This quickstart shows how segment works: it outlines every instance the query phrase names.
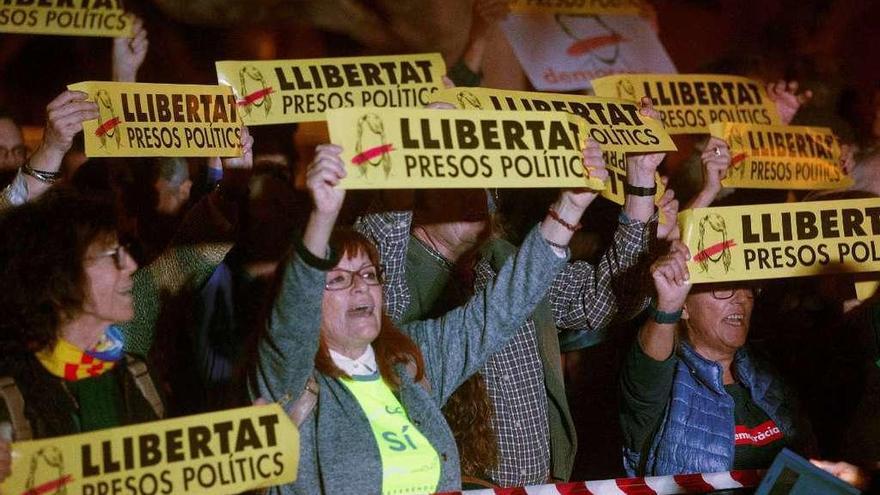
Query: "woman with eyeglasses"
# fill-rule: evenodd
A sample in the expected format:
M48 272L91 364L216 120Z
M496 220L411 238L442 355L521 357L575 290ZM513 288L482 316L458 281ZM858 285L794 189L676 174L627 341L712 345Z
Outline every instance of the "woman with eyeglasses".
M622 401L621 420L624 436L624 465L631 475L647 476L767 468L781 449L786 446L807 455L814 450L810 425L797 408L795 399L779 377L747 349L747 339L756 290L750 283L726 283L691 286L686 263L690 256L687 247L675 240L668 253L650 268L657 296L649 309L650 315L642 327L623 367L621 378Z
M163 415L162 403L143 363L124 353L121 333L115 325L133 318L132 275L138 266L120 242L115 209L111 203L61 187L49 191L36 201L5 211L0 216L0 309L0 423L10 422L16 441L60 436L155 420ZM10 466L8 435L0 440L0 482L13 470L27 466Z
M400 494L441 492L460 489L460 466L455 440L439 409L460 384L478 370L491 353L501 348L530 313L568 258L567 245L573 233L559 221L549 216L528 235L517 255L504 264L494 281L463 305L434 320L414 321L398 329L383 311L383 284L402 284L404 273L386 273L383 280L378 252L362 235L349 231L332 231L346 192L337 187L345 172L338 145L321 145L306 176L314 204L299 250L288 266L267 325L267 334L260 343L253 395L282 403L299 423L301 452L297 482L274 489L279 493L371 493ZM584 208L571 203L557 212L565 222L576 224Z

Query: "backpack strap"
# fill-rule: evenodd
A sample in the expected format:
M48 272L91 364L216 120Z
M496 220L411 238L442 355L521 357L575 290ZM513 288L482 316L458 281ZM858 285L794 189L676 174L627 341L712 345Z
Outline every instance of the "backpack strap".
M162 420L165 416L165 409L159 394L144 362L130 355L126 354L126 362L128 371L131 375L138 389L149 404L158 418Z
M23 397L14 380L10 377L0 377L0 399L4 402L9 413L13 431L13 440L18 441L31 440L33 435L30 423L27 419L24 411L25 405Z

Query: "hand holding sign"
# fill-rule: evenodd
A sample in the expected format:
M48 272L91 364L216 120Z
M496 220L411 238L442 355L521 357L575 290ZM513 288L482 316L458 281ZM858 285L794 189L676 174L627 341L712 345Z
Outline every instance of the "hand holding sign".
M631 185L642 187L652 187L655 183L655 172L666 156L664 152L658 153L636 154L628 156L627 163L627 174L628 180ZM643 97L640 102L639 114L656 120L662 122L659 112L654 108L652 100L647 97Z
M721 181L727 176L728 170L731 165L731 157L728 145L724 140L713 136L708 142L701 156L703 176L703 185L700 193L700 197L705 196L699 205L693 207L700 207L709 206L721 190L722 186Z
M583 151L584 168L591 179L595 179L605 183L608 179L608 173L601 148L595 140L589 139ZM596 190L584 188L576 189L564 189L561 195L562 199L581 209L586 209L601 192Z
M99 115L97 106L94 102L86 101L88 96L85 92L68 90L62 93L47 105L47 118L42 141L34 156L39 158L38 163L32 157L32 167L40 170L55 171L60 167L61 160L66 152L70 149L75 135L83 130L83 122L90 120L97 119ZM43 163L45 159L53 163Z
M345 190L338 187L342 179L347 175L343 161L341 157L342 147L332 144L322 144L317 147L315 159L310 165L307 171L306 183L313 200L316 211L321 214L334 216L338 214L342 206L345 196Z
M135 82L137 73L145 59L148 50L149 42L147 38L147 31L143 26L143 22L139 17L134 17L132 32L130 37L116 37L113 42L112 63L112 76L114 81L125 82Z
M782 79L775 83L769 83L767 86L767 92L768 96L774 103L778 112L783 125L789 125L793 119L800 107L809 101L813 95L809 89L798 94L798 83L794 81L787 82Z
M657 295L656 306L658 310L669 313L674 313L682 308L691 287L687 265L687 261L690 257L690 253L687 247L679 241L673 241L667 254L656 261L650 268Z

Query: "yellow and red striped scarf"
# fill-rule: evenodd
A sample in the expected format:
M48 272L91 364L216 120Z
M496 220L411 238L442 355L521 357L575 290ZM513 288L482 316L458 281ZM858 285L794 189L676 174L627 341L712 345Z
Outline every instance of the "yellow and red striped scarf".
M88 353L59 337L54 347L37 352L36 356L45 368L52 374L68 381L73 381L98 376L112 369L117 362L103 360Z

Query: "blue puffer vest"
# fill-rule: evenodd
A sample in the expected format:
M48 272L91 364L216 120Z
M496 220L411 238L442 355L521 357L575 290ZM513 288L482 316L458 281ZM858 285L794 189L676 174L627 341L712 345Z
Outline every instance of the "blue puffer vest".
M727 471L733 468L735 443L734 399L724 390L722 365L703 358L685 341L679 345L670 401L642 465L642 453L624 447L624 464L629 474L646 476ZM795 399L772 372L751 356L744 346L736 354L732 366L734 374L742 385L750 391L753 400L774 421L783 433L787 444L796 448L810 435L808 426L796 424Z

